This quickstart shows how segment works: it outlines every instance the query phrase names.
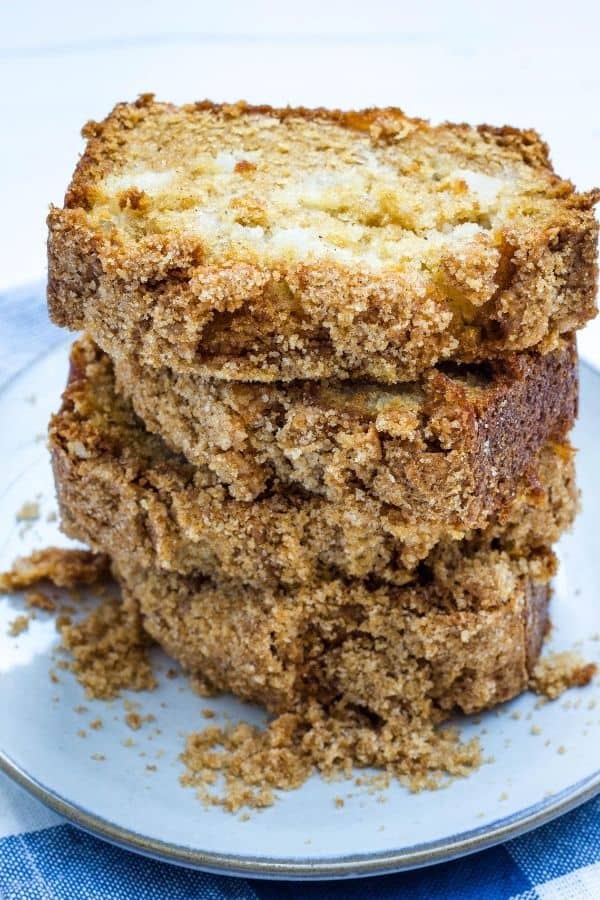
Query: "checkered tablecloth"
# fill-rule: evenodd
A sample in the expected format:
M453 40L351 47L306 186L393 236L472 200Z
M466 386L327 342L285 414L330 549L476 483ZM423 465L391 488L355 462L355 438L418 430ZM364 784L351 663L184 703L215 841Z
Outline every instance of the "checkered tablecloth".
M380 900L513 900L594 900L600 899L600 797L531 833L494 848L451 862L403 874L335 882L272 882L215 876L156 862L114 847L79 831L45 809L0 774L0 900L222 900L364 900L371 897Z
M362 900L366 898L414 900L509 900L580 900L600 900L600 797L532 833L492 849L455 861L404 874L336 882L272 882L216 876L192 871L150 860L117 848L81 832L45 808L0 774L0 900L197 900L258 900L298 900ZM44 310L42 285L0 295L0 386L31 359L63 337L62 333L49 324Z

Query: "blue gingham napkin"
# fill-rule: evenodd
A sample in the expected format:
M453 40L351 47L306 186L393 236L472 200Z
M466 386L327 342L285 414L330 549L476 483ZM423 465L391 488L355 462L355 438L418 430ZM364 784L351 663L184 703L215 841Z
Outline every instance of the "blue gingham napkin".
M403 874L335 882L273 882L217 876L183 869L135 855L82 833L45 808L0 774L0 900L221 900L300 900L360 900L373 897L382 900L455 900L600 900L600 797L529 834L499 846L459 860ZM0 294L0 387L17 371L65 335L47 322L41 285Z

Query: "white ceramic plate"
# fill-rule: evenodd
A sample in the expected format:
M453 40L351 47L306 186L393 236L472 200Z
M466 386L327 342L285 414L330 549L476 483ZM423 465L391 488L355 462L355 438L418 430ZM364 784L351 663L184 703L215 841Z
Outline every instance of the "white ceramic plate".
M486 847L537 826L600 791L600 690L597 682L538 709L535 696L526 695L462 727L464 738L480 733L486 755L494 758L467 779L455 781L442 791L411 794L395 784L379 796L349 782L325 783L316 776L298 791L283 794L275 806L243 820L217 808L205 809L190 790L179 785L184 735L207 724L200 711L209 705L223 722L223 715L261 722L262 712L225 696L208 702L191 693L183 677L171 681L163 674L170 663L157 651L156 660L163 670L157 692L124 697L140 704L140 712L156 716L135 733L126 726L124 701L88 702L71 674L59 670L60 684L49 679L58 640L52 616L42 612L18 638L8 636L8 625L23 609L20 597L0 596L0 767L33 794L81 827L118 844L163 859L204 869L265 877L337 877L395 871L436 862ZM67 543L47 516L56 509L49 463L42 434L66 380L68 344L63 344L41 357L0 393L0 499L0 568L7 568L15 556L52 543ZM553 607L552 650L578 647L587 659L600 661L600 630L597 448L600 429L600 376L583 368L581 416L573 441L580 449L578 468L584 503L574 532L560 544L561 567ZM40 502L41 518L28 529L14 519L25 500ZM92 730L88 724L100 717L103 728ZM345 798L343 808L336 807L335 797Z

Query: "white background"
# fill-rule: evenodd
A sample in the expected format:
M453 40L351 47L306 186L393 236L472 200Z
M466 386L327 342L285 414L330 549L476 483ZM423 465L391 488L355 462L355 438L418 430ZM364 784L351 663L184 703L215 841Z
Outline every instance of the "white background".
M203 98L350 107L392 104L425 118L537 127L550 144L556 170L584 189L600 183L600 3L581 0L421 2L363 2L215 0L211 3L176 0L90 3L61 0L0 0L0 289L41 278L45 269L45 217L49 202L59 204L81 148L80 127L89 118L102 118L116 102L153 90L161 100L187 101ZM579 346L589 356L600 343L600 324L587 329Z

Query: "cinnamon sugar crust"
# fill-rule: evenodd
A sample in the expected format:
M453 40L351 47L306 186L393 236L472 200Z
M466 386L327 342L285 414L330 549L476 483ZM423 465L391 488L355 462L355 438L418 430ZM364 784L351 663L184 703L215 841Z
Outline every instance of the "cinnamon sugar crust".
M263 704L273 713L292 712L311 698L326 706L342 699L345 705L364 711L381 722L399 714L422 721L438 723L457 710L470 713L493 706L524 690L538 655L547 621L548 585L530 576L527 560L514 561L497 550L462 558L449 580L392 588L386 585L371 589L365 583L333 581L292 591L255 590L232 584L218 586L208 580L142 569L125 553L114 559L116 572L129 602L138 603L145 630L190 672L197 672L217 688Z
M450 570L463 553L492 548L500 539L505 552L516 558L530 553L541 574L549 571L546 549L571 522L576 505L572 452L565 443L548 442L511 486L510 503L491 505L482 519L483 529L451 528L440 517L418 522L404 516L401 510L377 500L358 496L355 500L338 503L278 484L251 504L233 499L207 467L194 466L168 449L158 437L145 431L126 400L116 394L111 361L88 340L81 340L73 348L71 380L63 399L63 407L51 422L50 443L64 531L115 557L125 552L141 565L194 576L199 573L218 579L234 579L257 587L287 585L294 587L336 577L372 578L399 585L417 580L423 568L440 576L441 570Z
M595 312L597 225L592 211L599 193L580 194L552 171L546 146L533 131L448 124L432 126L392 108L347 112L201 103L180 107L156 102L148 94L132 104L119 104L104 122L86 125L87 147L61 208L49 213L49 307L56 323L88 331L105 350L137 346L143 365L231 380L260 381L330 378L366 378L382 382L410 381L439 360L477 361L536 346L550 350L559 335L582 326Z
M483 365L460 367L447 365L429 370L417 381L388 387L371 383L310 382L262 385L209 380L141 366L135 350L113 357L118 391L128 397L147 428L160 435L173 450L183 453L192 463L209 467L237 499L251 501L265 491L275 479L338 502L375 499L399 508L403 522L423 523L437 519L455 528L476 527L493 508L506 501L523 471L549 438L560 439L572 426L577 408L577 357L574 339L569 336L550 354L523 353Z

